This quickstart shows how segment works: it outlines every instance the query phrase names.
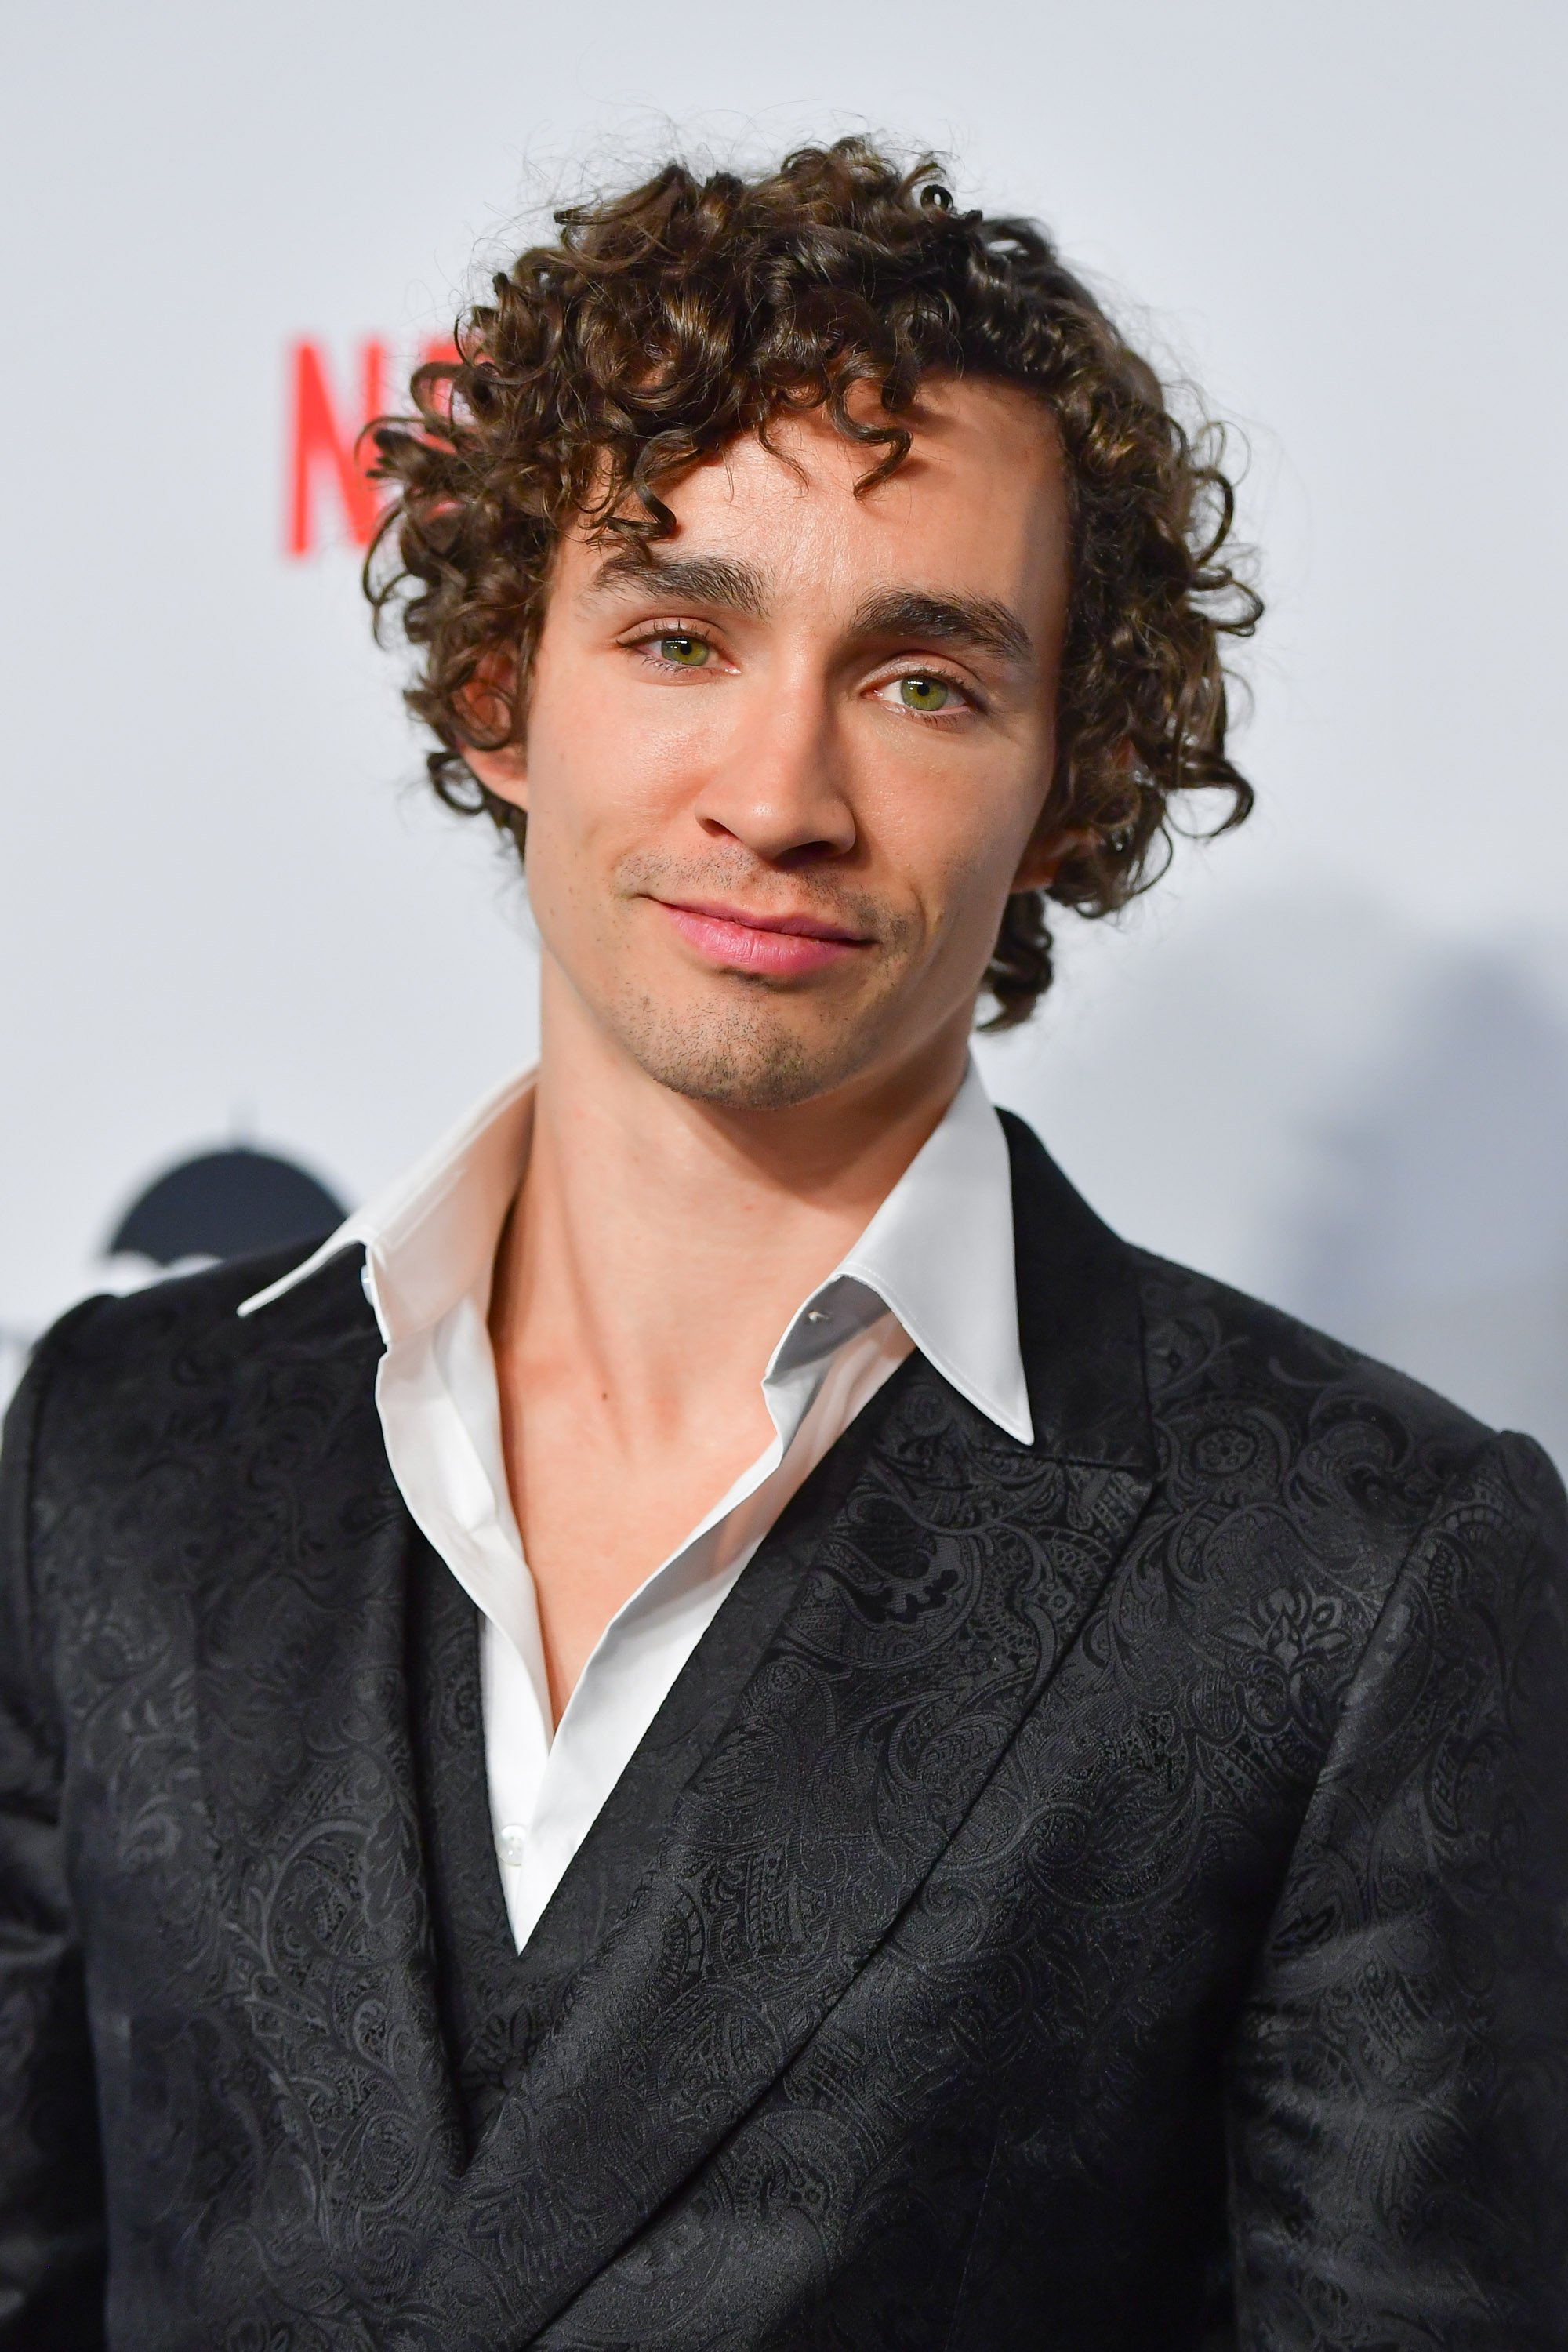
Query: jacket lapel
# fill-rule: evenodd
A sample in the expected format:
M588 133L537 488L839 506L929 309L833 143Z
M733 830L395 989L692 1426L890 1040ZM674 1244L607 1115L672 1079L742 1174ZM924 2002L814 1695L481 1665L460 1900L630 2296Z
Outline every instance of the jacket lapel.
M733 2127L793 2058L911 1901L1066 1651L1125 1546L1152 1488L1152 1452L1131 1257L1066 1184L1029 1130L1010 1119L1021 1330L1037 1439L1027 1447L1006 1436L917 1357L824 1465L835 1507L791 1515L749 1571L798 1586L736 1706L677 1799L656 1864L631 1909L583 1969L433 2233L419 2300L449 2318L444 2352L489 2352L500 2326L522 2342L580 2290Z
M247 2221L288 2244L302 2267L326 2263L333 2291L353 2298L387 2275L386 2251L365 2228L332 2242L326 2217L363 2204L366 2149L374 2150L387 2203L424 2211L448 2193L465 2151L437 2011L412 1767L405 1654L405 1609L413 1528L387 1466L373 1391L380 1342L361 1292L357 1254L268 1307L255 1346L236 1325L221 1414L199 1432L214 1514L202 1527L196 1685L204 1795L214 1842L213 1997L206 2015L227 2056L211 2068L213 2095L248 2103L235 2119L237 2146L263 2136ZM302 2179L316 2220L306 2223L289 2202Z

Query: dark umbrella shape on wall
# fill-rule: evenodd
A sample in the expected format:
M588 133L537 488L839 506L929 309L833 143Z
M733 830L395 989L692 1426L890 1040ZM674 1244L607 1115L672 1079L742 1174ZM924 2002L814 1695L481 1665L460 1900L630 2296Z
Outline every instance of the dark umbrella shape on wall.
M344 1208L323 1184L290 1160L244 1146L201 1154L170 1169L140 1195L121 1220L108 1244L109 1255L133 1253L167 1267L195 1257L224 1260L319 1239L342 1220Z

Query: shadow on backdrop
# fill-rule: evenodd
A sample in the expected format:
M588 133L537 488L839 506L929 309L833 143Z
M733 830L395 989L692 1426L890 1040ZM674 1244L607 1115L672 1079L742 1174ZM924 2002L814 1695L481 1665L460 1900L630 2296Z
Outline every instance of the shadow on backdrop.
M1415 931L1329 877L1304 874L1293 894L1123 926L1122 937L1067 932L1068 982L1061 1010L1033 1035L980 1042L981 1056L1000 1097L1029 1117L1098 1209L1129 1238L1257 1294L1406 1371L1494 1424L1520 1427L1541 1439L1568 1471L1568 932L1474 944Z
M1480 952L1430 950L1430 969L1418 987L1405 993L1395 1026L1345 1111L1320 1126L1319 1139L1334 1178L1300 1231L1291 1302L1316 1322L1405 1369L1495 1423L1526 1428L1568 1463L1568 1028L1527 971Z

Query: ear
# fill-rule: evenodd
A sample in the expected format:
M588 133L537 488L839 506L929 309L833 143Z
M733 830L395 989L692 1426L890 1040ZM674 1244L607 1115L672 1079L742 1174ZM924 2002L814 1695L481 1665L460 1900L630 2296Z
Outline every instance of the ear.
M461 695L459 708L478 736L489 739L490 749L463 738L462 753L468 767L488 791L525 811L527 807L527 763L524 745L514 740L495 744L495 738L513 723L518 668L516 654L510 649L486 654L475 677Z
M462 754L468 767L488 791L526 813L528 805L526 760L522 746L510 744L500 750L483 751L464 743Z
M1009 890L1014 893L1049 889L1062 864L1068 856L1091 846L1097 837L1093 828L1038 828L1026 847Z

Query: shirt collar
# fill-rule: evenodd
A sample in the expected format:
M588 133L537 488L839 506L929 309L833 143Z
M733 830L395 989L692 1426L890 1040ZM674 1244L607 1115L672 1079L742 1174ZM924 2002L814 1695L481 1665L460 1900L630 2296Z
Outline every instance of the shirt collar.
M1033 1428L1018 1334L1010 1163L1005 1137L973 1059L945 1115L846 1256L795 1316L767 1368L770 1383L835 1348L882 1308L890 1310L933 1367L976 1408L1021 1444L1032 1443ZM368 1294L388 1347L433 1326L466 1296L487 1301L495 1249L526 1158L534 1073L531 1068L494 1089L405 1176L349 1218L302 1265L242 1303L241 1315L267 1307L351 1246L365 1248Z
M797 1315L769 1367L772 1371L806 1345L813 1315L826 1315L815 1328L830 1346L843 1334L838 1326L866 1319L859 1304L868 1291L892 1311L923 1355L971 1403L1022 1444L1032 1444L1034 1432L1019 1340L1010 1159L1005 1133L972 1057L957 1093L942 1119L839 1265Z
M366 1253L366 1288L385 1341L392 1346L437 1323L460 1298L479 1292L488 1306L490 1273L503 1224L526 1160L535 1072L530 1067L494 1088L400 1178L344 1221L300 1265L244 1301L237 1311L246 1316L279 1299L348 1249L361 1245Z

